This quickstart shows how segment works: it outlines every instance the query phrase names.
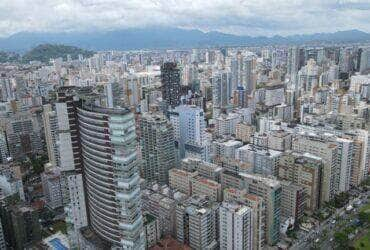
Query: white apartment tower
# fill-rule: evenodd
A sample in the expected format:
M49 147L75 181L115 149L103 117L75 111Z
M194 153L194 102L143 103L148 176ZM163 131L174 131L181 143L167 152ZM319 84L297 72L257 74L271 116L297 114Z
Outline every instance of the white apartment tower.
M205 127L206 129L205 115L203 109L196 106L190 105L182 105L176 107L173 111L169 112L170 120L173 126L174 132L174 136L176 144L178 151L178 155L179 159L184 159L187 155L191 155L208 162L209 152L209 146L206 134Z
M219 209L219 215L220 249L235 250L253 250L253 238L252 211L249 207L241 205L234 203L223 202Z
M82 174L82 169L81 148L78 130L77 110L78 102L75 96L75 91L73 87L62 87L58 89L56 101L50 105L44 105L44 111L43 115L45 131L45 138L48 151L48 155L53 168L55 166L60 173L60 185L62 197L62 202L65 206L65 210L67 214L68 229L72 245L77 243L77 234L80 229L88 224L85 202L85 197Z

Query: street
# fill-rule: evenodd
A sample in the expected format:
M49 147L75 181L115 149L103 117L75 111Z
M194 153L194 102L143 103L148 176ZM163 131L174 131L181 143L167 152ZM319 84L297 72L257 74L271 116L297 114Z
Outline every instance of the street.
M298 241L289 248L293 250L298 250L309 249L312 247L319 249L334 249L334 236L335 232L339 231L351 225L357 216L359 211L361 207L367 204L367 195L363 194L364 196L361 200L361 204L356 207L350 211L346 211L346 207L349 205L353 205L354 201L359 198L354 198L350 199L346 206L338 209L328 218L320 223L320 226L313 229L308 232L304 232L301 230L297 233L298 237Z

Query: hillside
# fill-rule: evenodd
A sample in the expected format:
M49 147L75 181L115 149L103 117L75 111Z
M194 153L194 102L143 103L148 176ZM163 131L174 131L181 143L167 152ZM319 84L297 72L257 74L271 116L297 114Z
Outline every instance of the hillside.
M16 62L20 60L20 58L19 54L11 52L0 51L0 63L12 62Z
M73 46L90 50L121 50L144 49L183 48L217 46L238 46L240 45L255 46L287 44L316 44L321 42L330 43L345 43L370 42L370 34L357 30L352 30L340 31L332 33L319 33L313 34L269 37L263 36L256 37L239 35L235 35L218 32L203 32L199 30L193 30L165 27L157 27L155 28L127 29L108 31L82 32L46 33L36 33L24 32L18 33L6 38L0 38L0 50L23 52L40 44L61 44Z
M86 59L86 57L90 57L95 53L92 51L90 51L78 48L78 47L62 45L50 44L43 44L39 45L27 52L22 56L22 62L27 63L31 61L40 61L44 63L48 63L51 57L52 58L57 58L61 57L65 60L67 59L67 55L71 55L72 59L77 59L79 54L82 54Z

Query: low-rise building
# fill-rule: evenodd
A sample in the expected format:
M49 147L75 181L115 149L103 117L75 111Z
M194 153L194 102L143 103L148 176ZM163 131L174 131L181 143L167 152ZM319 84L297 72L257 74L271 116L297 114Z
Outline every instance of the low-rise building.
M192 194L195 195L204 195L210 198L211 200L216 201L222 201L222 193L221 184L220 184L216 182L199 176L194 176L191 181L192 185Z
M256 130L254 126L244 122L240 123L239 122L236 126L235 138L242 141L242 142L247 143L251 142L251 139Z
M169 171L169 185L170 187L190 196L192 192L192 181L191 183L192 178L193 178L199 174L196 172L191 172L179 169L174 168L170 170Z

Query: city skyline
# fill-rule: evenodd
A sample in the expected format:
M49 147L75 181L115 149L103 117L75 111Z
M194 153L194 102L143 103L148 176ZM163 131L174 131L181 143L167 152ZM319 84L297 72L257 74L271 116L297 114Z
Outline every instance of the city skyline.
M258 250L275 249L298 250L370 249L370 34L368 29L370 4L362 0L292 1L252 0L248 1L128 0L80 0L16 1L0 4L0 36L20 32L8 38L0 38L0 250L38 249L61 250L151 250L155 249L230 250ZM288 35L292 33L331 32L341 29L347 31L309 35ZM269 36L282 32L289 36ZM265 35L259 38L245 35Z

